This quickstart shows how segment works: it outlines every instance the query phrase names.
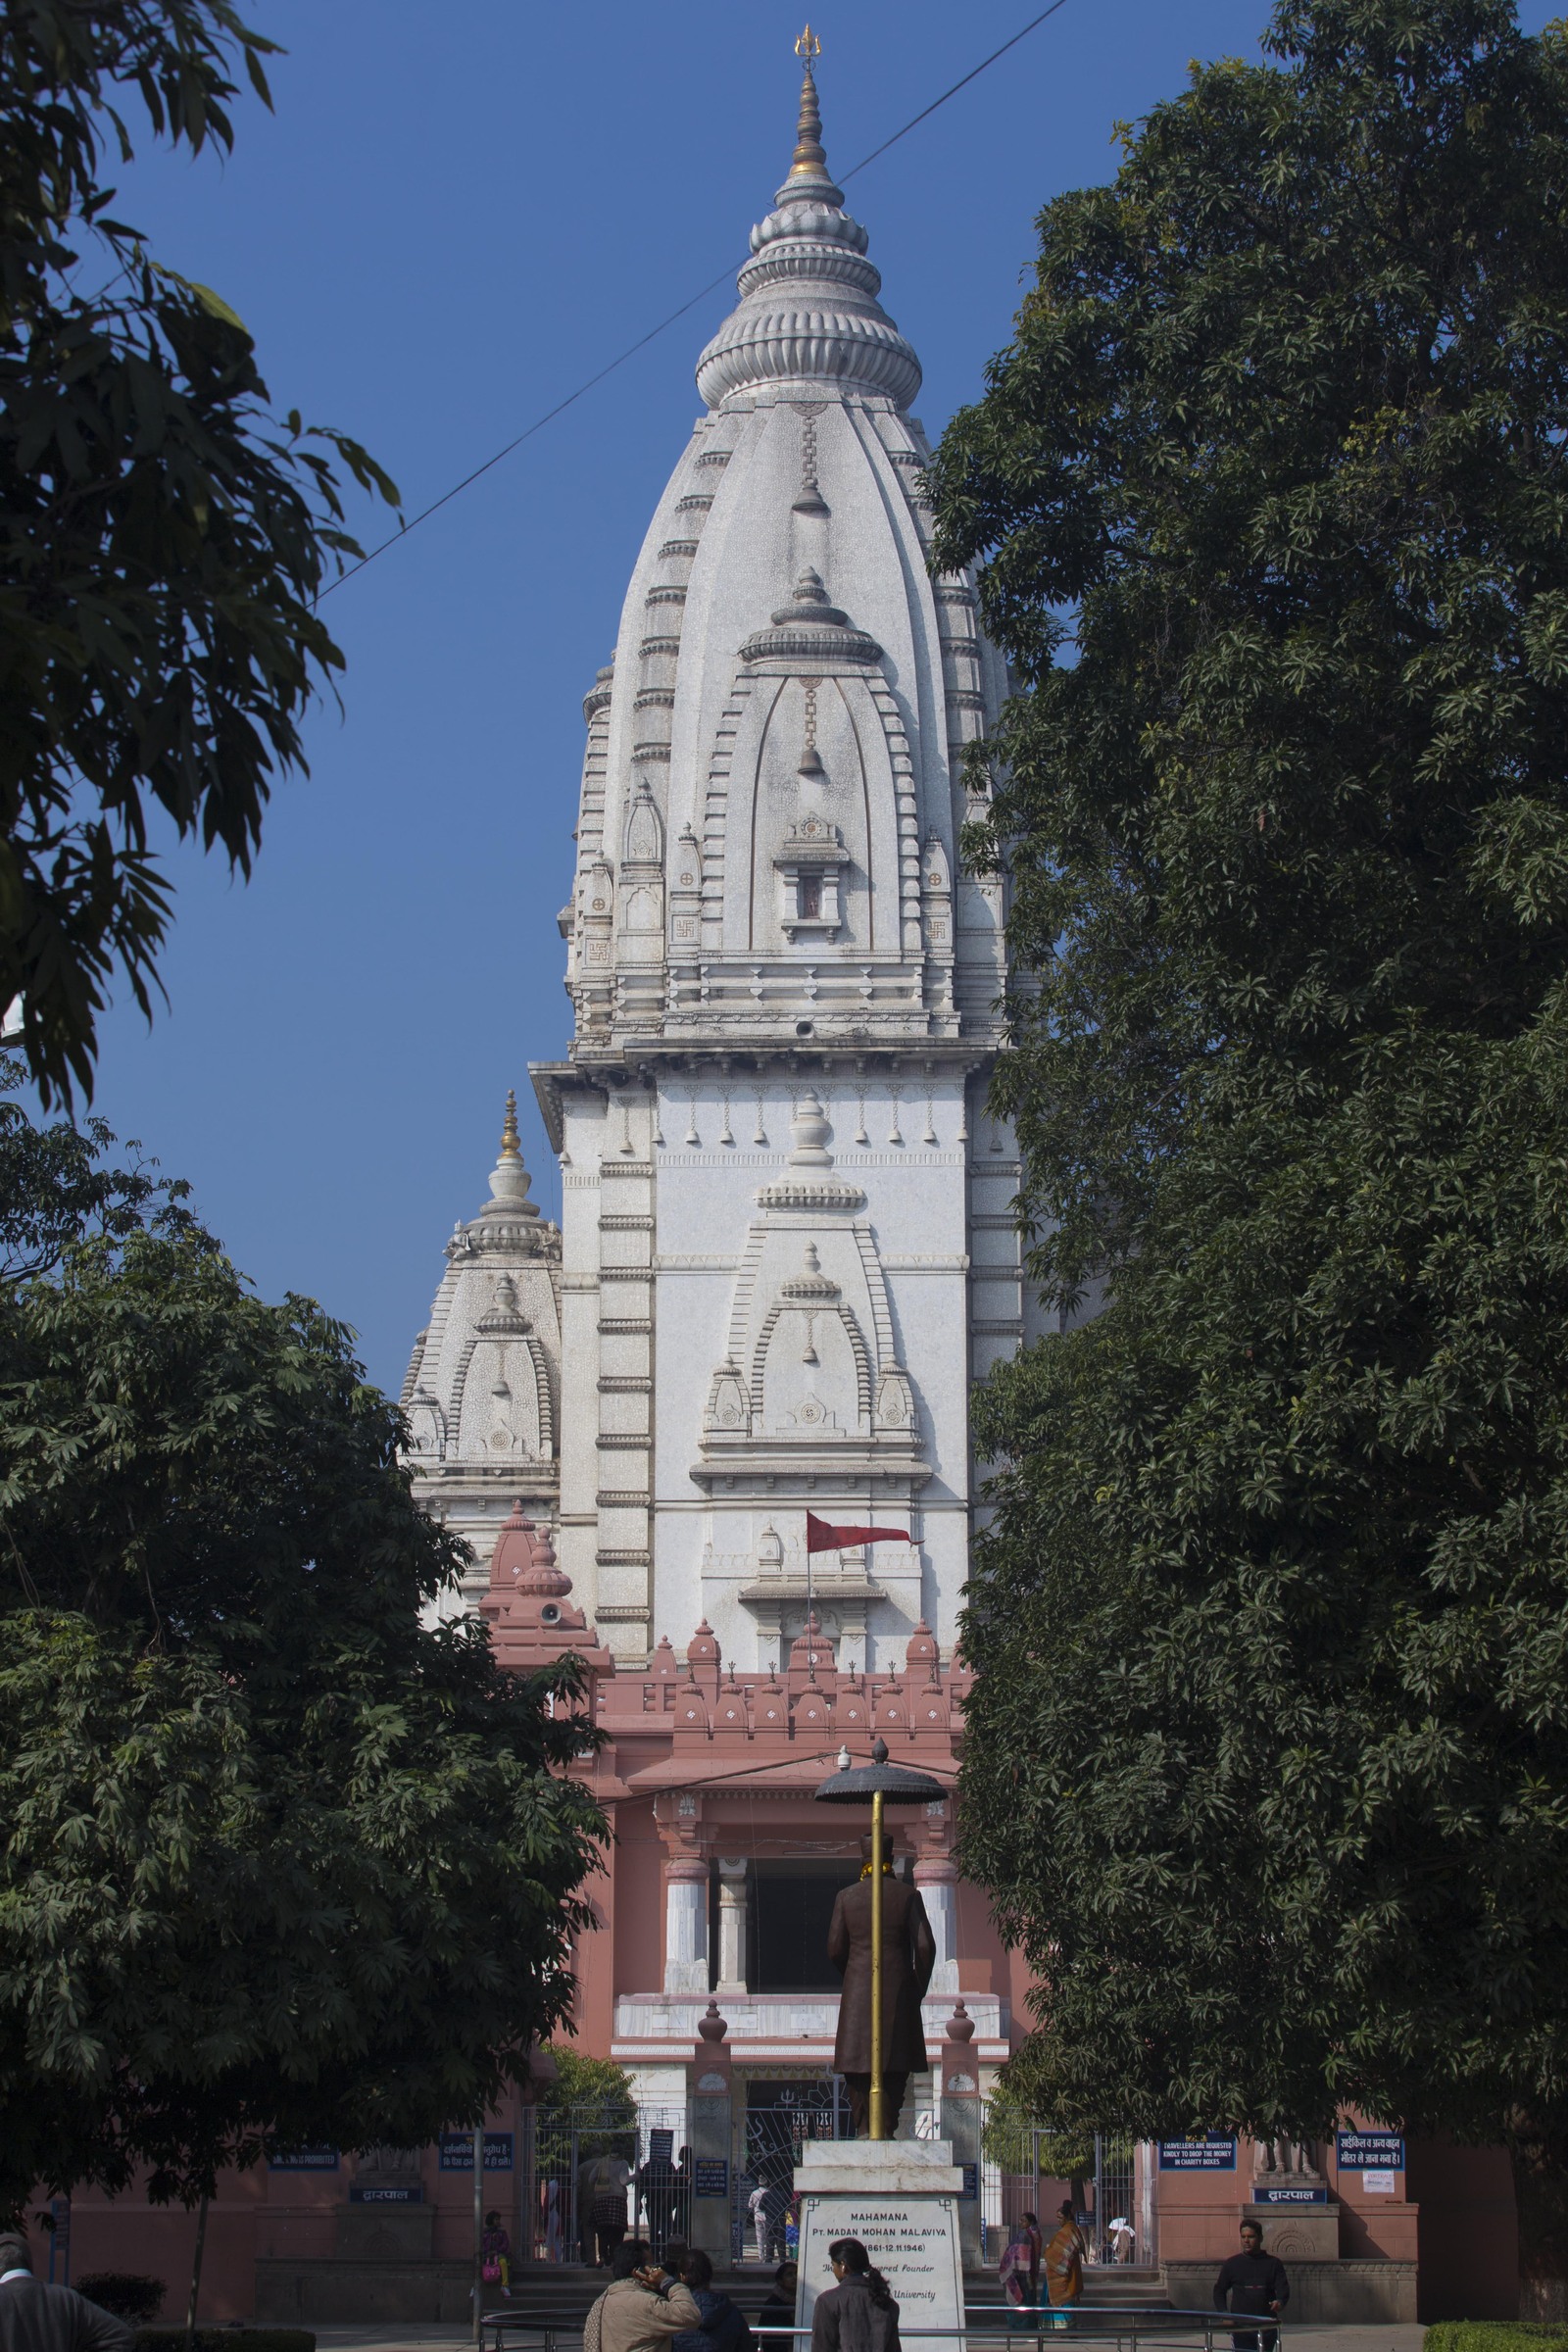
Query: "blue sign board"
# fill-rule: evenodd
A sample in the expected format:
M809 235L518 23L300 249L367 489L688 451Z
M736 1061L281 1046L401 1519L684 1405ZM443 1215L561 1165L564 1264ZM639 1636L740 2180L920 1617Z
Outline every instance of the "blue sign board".
M1158 2143L1158 2162L1160 2170L1189 2171L1235 2171L1237 2158L1237 2142L1235 2136L1209 2133L1200 2138L1161 2139Z
M320 2145L295 2149L269 2158L269 2170L274 2172L336 2172L339 2166L339 2150L334 2146Z
M694 2166L694 2192L697 2197L728 2198L729 2193L729 2168L727 2160L713 2160L696 2159Z
M674 2132L672 2128L651 2128L649 2134L649 2150L648 2161L653 2164L672 2164L674 2156Z
M1345 2170L1383 2170L1401 2171L1405 2169L1404 2141L1401 2134L1382 2130L1340 2131L1337 2135L1337 2154L1339 2166Z
M362 2184L357 2182L350 2186L349 2201L355 2203L420 2204L423 2200L422 2185L408 2183L382 2184L373 2183Z
M473 2135L471 2132L446 2132L441 2134L439 2145L439 2169L444 2172L471 2172L473 2168ZM510 2171L514 2168L514 2133L510 2132L487 2132L483 2135L483 2168L485 2172Z
M962 2184L959 2193L960 2200L972 2201L977 2199L979 2194L979 2163L965 2163L961 2165Z
M1297 2205L1326 2203L1328 2199L1327 2185L1314 2186L1310 2185L1289 2186L1258 2184L1253 2189L1252 2203L1268 2205Z

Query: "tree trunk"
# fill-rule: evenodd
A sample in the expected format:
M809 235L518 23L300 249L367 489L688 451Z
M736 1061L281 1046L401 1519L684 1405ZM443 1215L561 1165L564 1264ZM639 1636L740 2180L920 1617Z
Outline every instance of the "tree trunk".
M1568 2131L1558 2124L1519 2116L1508 2135L1518 2222L1519 2257L1519 2317L1524 2321L1568 2324Z
M185 2331L187 2342L193 2339L195 2330L208 2213L209 2198L204 2194L200 2201L194 2249Z

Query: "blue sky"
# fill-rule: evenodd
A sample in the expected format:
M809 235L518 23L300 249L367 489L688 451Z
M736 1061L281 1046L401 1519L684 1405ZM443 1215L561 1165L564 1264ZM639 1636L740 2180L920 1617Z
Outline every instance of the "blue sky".
M395 1391L439 1278L443 1239L483 1198L508 1085L517 1086L535 1196L554 1214L560 1193L527 1084L526 1063L564 1054L568 1032L556 915L568 891L585 692L612 644L623 589L646 522L697 411L692 363L734 297L724 288L332 599L325 609L348 661L342 711L327 704L309 724L312 776L278 790L250 886L193 853L176 855L177 917L163 970L171 1001L150 1029L126 1003L105 1024L97 1107L195 1187L198 1207L266 1295L304 1291L358 1328L371 1375ZM251 327L276 405L356 432L418 510L732 261L788 169L803 0L539 3L529 0L249 0L248 20L288 48L272 69L275 114L244 102L232 161L143 159L120 177L121 203L162 261L219 290ZM1189 59L1253 53L1267 13L1252 0L1070 0L1047 24L851 184L892 314L923 359L920 414L930 433L982 389L985 361L1007 338L1039 207L1058 190L1110 176L1112 126L1183 86ZM828 0L819 72L829 162L841 173L1036 13L1032 0ZM365 506L361 535L381 535L381 514Z

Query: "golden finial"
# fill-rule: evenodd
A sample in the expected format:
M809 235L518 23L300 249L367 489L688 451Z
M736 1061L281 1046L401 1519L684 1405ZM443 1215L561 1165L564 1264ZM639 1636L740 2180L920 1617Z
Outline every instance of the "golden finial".
M500 1150L502 1158L521 1159L520 1142L516 1116L515 1091L509 1088L506 1100L506 1106Z
M804 72L799 114L797 142L790 176L826 177L826 157L821 141L821 120L814 80L814 60L822 54L820 40L808 24L795 44L796 55L802 60Z

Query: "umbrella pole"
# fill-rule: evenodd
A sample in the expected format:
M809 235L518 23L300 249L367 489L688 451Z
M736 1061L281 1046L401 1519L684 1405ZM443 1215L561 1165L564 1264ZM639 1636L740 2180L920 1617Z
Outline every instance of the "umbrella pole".
M871 1951L869 2137L874 2141L885 2139L883 2070L883 1868L884 1801L881 1789L872 1798L871 1874Z

